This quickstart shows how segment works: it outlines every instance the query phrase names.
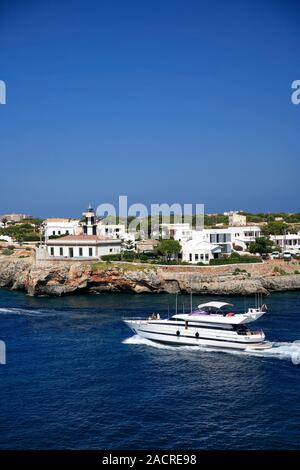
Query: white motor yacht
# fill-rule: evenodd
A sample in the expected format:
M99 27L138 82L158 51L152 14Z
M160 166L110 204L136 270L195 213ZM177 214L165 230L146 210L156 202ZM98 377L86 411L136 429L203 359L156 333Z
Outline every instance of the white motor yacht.
M265 335L262 330L251 330L247 325L257 320L266 312L267 308L264 304L257 308L250 308L244 313L237 313L229 311L233 304L223 302L211 301L211 302L200 304L197 309L187 314L176 314L169 318L161 320L159 315L151 314L148 319L124 319L124 322L131 328L133 332L145 338L155 341L177 345L195 345L207 347L214 347L236 349L264 349L272 347L271 343L265 341Z

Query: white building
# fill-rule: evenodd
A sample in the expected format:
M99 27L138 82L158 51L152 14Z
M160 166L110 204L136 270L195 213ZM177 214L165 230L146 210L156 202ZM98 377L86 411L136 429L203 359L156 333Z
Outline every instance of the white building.
M127 236L125 226L124 224L117 224L103 223L101 220L97 225L97 234L100 236L108 236L111 238L118 238L123 239ZM134 241L134 236L133 239Z
M186 241L192 238L192 229L190 223L161 223L158 227L153 229L152 234L152 238L158 238L160 237L164 239L174 238L176 240L180 242L182 241Z
M207 242L199 239L194 239L188 241L183 244L182 251L182 260L190 263L195 264L200 263L209 264L210 260L217 258L221 255L221 247Z
M232 235L230 229L219 229L213 228L211 229L204 229L199 231L193 230L193 240L198 240L214 245L218 245L221 249L221 254L230 254L232 250Z
M227 213L229 221L229 226L246 226L247 224L247 219L245 215L239 214L239 212L235 211L231 211Z
M96 235L68 235L55 239L49 239L46 243L48 255L55 258L88 259L101 259L102 256L106 255L119 254L121 251L121 241L117 239L111 239L103 237L99 237Z
M32 218L32 215L24 214L18 214L12 213L10 214L6 214L0 215L0 220L4 219L8 222L20 222L25 219L29 219Z
M235 226L228 229L231 233L232 244L232 248L238 250L243 251L247 251L249 246L251 242L255 242L256 238L261 237L261 231L260 227L256 226Z
M294 234L288 233L284 235L270 235L270 239L274 242L274 244L279 246L280 247L282 251L289 251L292 253L298 253L300 250L300 231L296 234Z
M13 244L13 240L12 237L4 235L0 235L0 241L3 241L8 243Z
M84 218L79 225L74 228L75 233L77 229L84 233L78 234L74 233L65 235L58 238L46 238L46 249L49 256L54 258L85 259L100 259L102 256L107 255L120 254L122 242L120 239L113 239L107 236L101 236L97 235L97 223L94 211L90 206L87 211L83 213Z
M45 236L47 240L50 236L73 235L80 233L79 219L56 218L50 218L45 221L44 228L45 226Z

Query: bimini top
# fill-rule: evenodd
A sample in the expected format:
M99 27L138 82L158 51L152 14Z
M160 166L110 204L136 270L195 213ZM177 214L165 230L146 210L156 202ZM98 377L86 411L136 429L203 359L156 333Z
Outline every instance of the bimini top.
M225 306L232 306L233 304L222 302L211 301L211 302L206 303L198 305L198 309L201 309L205 307L209 307L213 308L220 309Z

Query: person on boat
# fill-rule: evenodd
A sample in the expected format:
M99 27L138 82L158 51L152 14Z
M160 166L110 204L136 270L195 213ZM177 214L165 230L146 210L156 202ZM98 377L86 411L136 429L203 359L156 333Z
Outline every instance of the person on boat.
M154 313L152 313L148 318L148 320L156 320L157 319L157 315Z

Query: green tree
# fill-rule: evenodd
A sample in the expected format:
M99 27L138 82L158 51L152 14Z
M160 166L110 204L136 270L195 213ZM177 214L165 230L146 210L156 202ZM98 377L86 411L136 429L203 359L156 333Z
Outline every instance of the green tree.
M273 245L272 241L265 237L259 237L257 238L256 238L255 242L250 243L249 248L249 252L254 254L257 253L262 254L269 253L272 251L272 247Z
M269 234L276 235L282 235L284 232L288 227L288 225L283 221L270 221L263 227L262 228L262 233L265 235L271 235Z
M181 250L181 246L179 242L175 240L161 240L157 248L159 253L165 256L166 261L170 261L171 257L175 257L177 258Z

